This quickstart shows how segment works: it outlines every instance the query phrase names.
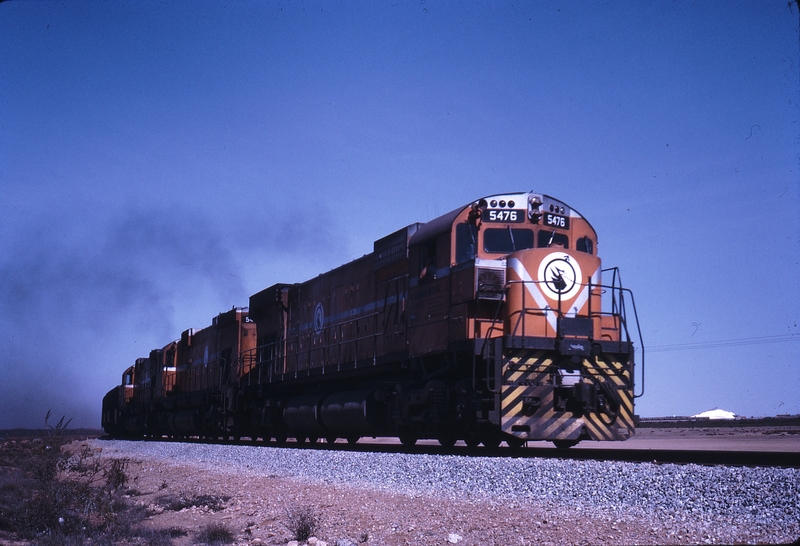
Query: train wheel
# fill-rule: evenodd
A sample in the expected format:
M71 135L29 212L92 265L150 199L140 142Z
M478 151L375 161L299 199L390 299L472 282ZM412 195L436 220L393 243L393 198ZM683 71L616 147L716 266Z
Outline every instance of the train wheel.
M357 444L360 439L361 438L356 436L352 436L347 438L347 442L349 445L353 445Z
M336 442L337 438L333 436L332 437L328 437L326 438L326 442L329 444L333 444Z
M316 444L319 438L311 436L313 437L309 437L308 440L309 444Z
M399 434L399 439L402 445L406 447L410 447L415 445L417 441L417 436L412 433Z
M492 436L482 438L482 442L483 446L490 449L494 449L500 446L501 440L499 436L492 435Z
M452 448L455 444L457 440L456 435L448 434L442 434L437 439L441 446L447 448Z
M474 435L469 435L464 438L465 443L468 447L473 448L477 447L480 443L480 438Z
M567 449L572 447L578 444L580 440L553 440L555 447L559 449Z
M509 447L513 449L519 449L526 445L526 441L517 437L507 437L506 442Z

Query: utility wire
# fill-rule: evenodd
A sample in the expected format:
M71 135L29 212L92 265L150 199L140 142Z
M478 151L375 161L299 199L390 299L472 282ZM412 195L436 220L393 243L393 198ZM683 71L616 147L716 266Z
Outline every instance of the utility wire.
M666 352L686 350L731 347L737 346L767 344L796 341L800 341L800 335L796 334L785 334L787 335L766 336L728 340L724 340L701 342L652 346L645 347L648 353L657 352Z

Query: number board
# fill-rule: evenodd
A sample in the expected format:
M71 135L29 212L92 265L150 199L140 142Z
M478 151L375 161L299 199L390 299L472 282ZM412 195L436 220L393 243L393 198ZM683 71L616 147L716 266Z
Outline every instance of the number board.
M489 222L518 223L521 223L525 221L526 214L526 210L510 209L506 209L502 210L487 210L482 220Z
M545 226L563 229L569 229L569 218L564 216L557 215L549 213L545 213L544 218L544 224Z

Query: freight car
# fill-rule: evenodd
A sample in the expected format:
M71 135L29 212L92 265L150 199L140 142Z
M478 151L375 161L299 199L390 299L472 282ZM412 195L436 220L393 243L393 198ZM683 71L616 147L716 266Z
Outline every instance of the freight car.
M564 448L583 440L626 440L634 431L634 394L634 338L643 352L632 293L622 286L617 269L603 270L597 252L597 234L586 219L566 204L547 195L530 192L487 196L424 224L412 224L376 241L372 253L300 284L277 284L250 296L249 307L220 314L207 330L184 332L181 339L137 362L103 401L103 428L111 435L220 438L311 441L389 436L411 446L419 439L436 439L445 447L461 440L471 446L523 445L527 440L548 440Z

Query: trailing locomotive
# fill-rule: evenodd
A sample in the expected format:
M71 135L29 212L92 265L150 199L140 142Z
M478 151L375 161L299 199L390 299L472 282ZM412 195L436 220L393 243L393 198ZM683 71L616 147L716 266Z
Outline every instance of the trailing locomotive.
M467 445L520 446L529 440L548 440L563 448L584 440L625 440L634 434L634 346L629 326L639 332L634 310L630 325L625 305L633 296L621 284L617 269L602 270L594 228L578 212L557 199L536 192L488 196L423 224L412 224L375 242L372 253L300 284L277 284L250 296L249 307L220 314L207 329L183 332L181 339L153 352L125 371L122 382L103 399L102 425L108 434L135 437L188 437L310 441L389 436L411 446L419 439L436 439L446 447L462 439ZM611 284L602 283L603 272L611 276Z

